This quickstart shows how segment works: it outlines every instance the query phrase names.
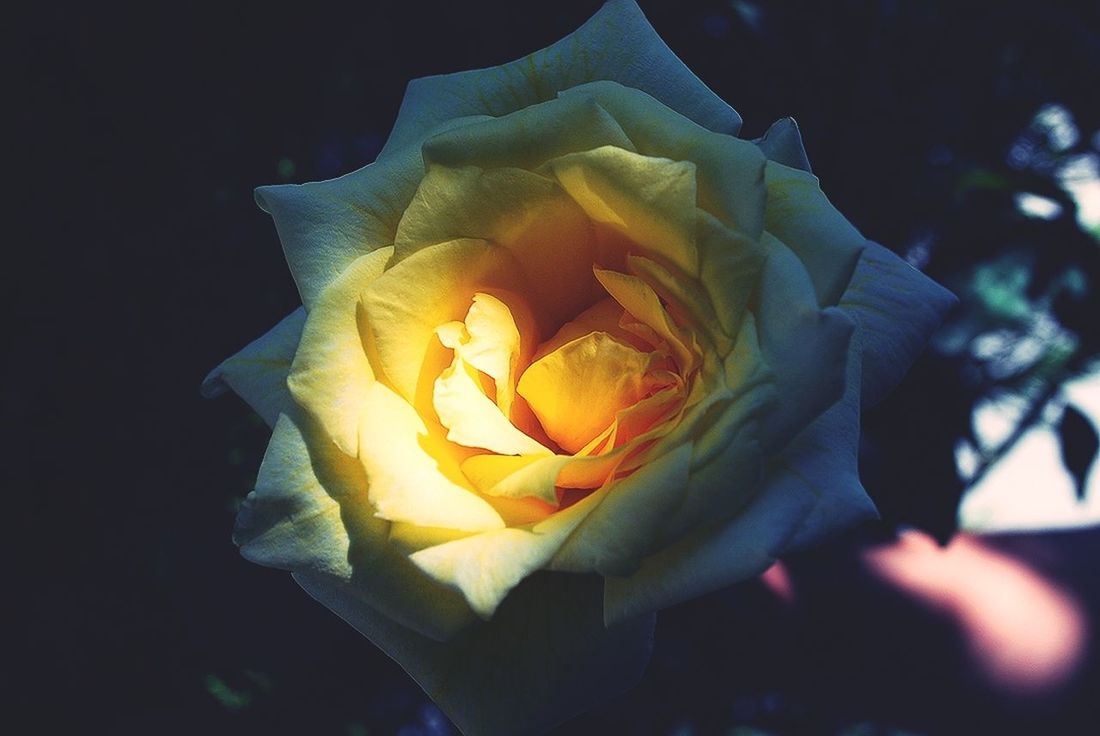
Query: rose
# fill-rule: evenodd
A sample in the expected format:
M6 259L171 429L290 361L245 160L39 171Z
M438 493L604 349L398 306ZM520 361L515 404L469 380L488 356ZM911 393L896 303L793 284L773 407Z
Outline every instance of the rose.
M234 538L250 560L290 570L301 585L400 662L467 733L513 733L547 725L629 684L647 661L653 611L760 572L780 554L875 513L855 472L859 408L899 380L952 298L887 251L866 241L821 194L792 121L780 121L758 142L735 138L741 121L671 54L631 2L611 2L575 34L526 59L488 70L417 80L411 84L390 138L375 164L334 181L258 189L257 200L273 217L305 306L214 371L204 385L210 394L231 386L275 427L255 488L242 506Z

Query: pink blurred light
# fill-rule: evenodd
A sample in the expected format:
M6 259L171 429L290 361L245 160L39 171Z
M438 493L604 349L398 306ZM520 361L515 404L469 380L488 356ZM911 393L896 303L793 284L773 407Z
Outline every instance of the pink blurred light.
M989 547L974 535L960 534L944 549L923 532L904 532L897 543L865 550L863 559L873 574L933 609L944 612L956 620L966 639L973 662L995 688L1022 695L1040 695L1061 686L1073 675L1084 654L1089 634L1086 614L1076 598L1023 563Z

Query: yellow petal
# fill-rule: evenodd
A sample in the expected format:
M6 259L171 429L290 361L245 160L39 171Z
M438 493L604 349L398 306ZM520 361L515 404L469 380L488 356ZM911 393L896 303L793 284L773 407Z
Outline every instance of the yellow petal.
M763 229L765 202L764 174L765 156L753 142L709 130L685 116L683 107L666 107L640 89L604 79L561 92L561 97L575 96L594 99L612 115L631 139L640 154L695 162L699 207L751 238L758 238Z
M611 296L628 312L654 331L662 339L668 343L678 364L682 374L686 375L696 367L698 361L695 352L690 346L690 336L675 323L661 304L660 299L651 287L638 277L597 268L593 270L597 278Z
M554 328L599 299L600 289L588 269L597 256L596 244L588 216L552 178L517 168L483 169L471 166L453 168L435 164L429 169L402 218L395 242L395 262L399 263L421 249L455 238L477 238L505 247L515 256L528 284L523 293L529 298L543 328Z
M451 366L445 370L435 382L434 405L441 422L448 429L447 440L469 447L482 448L503 455L540 454L552 455L551 451L513 426L497 405L484 394L472 374L472 370L462 357L456 355Z
M566 344L529 366L520 379L517 390L526 400L551 438L569 452L577 452L612 422L617 411L638 401L644 395L646 387L644 378L654 359L652 354L644 353L604 332L594 332Z
M514 259L507 250L479 240L462 239L450 241L422 249L391 267L363 291L361 298L364 322L377 352L378 368L397 393L426 414L430 412L434 381L450 362L451 357L436 338L436 327L463 318L475 293L496 288L524 294L522 275Z
M694 224L696 213L695 163L643 156L618 148L606 146L585 152L567 155L551 161L546 165L568 193L593 220L613 226L647 251L668 261L690 275L698 275L698 257L694 241Z
M471 490L458 485L444 475L437 461L421 444L428 433L426 426L410 405L378 381L368 388L359 434L360 442L359 456L369 480L369 498L376 508L378 516L393 521L408 522L422 526L474 531L502 528L505 523L493 508Z
M381 275L393 251L392 247L380 249L357 259L338 277L320 292L308 314L298 349L287 380L291 394L343 452L354 457L358 452L358 432L369 386L374 380L374 374L366 353L357 320L357 306L359 293Z
M573 531L603 499L605 491L596 491L577 503L537 524L530 530L513 528L494 531L450 542L414 553L410 558L414 564L437 581L456 587L462 592L472 609L484 618L489 618L510 590L528 575L546 565Z

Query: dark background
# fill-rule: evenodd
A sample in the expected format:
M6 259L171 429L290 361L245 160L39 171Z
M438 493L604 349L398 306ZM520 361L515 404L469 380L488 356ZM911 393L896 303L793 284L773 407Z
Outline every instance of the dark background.
M13 70L17 84L4 116L16 123L7 154L18 164L6 198L16 225L5 244L2 409L7 437L0 486L10 500L7 607L17 618L4 671L8 718L24 712L41 733L176 733L445 734L450 727L399 667L297 588L286 574L245 563L229 540L234 510L253 482L268 432L240 401L199 399L198 386L207 371L298 306L270 219L251 203L258 184L330 178L369 163L382 146L409 78L501 63L547 45L580 25L601 3L385 2L330 7L263 4L111 6L53 3L14 19ZM714 2L641 2L659 33L696 73L745 117L743 136L756 137L781 116L797 117L815 170L832 200L868 236L901 251L932 241L927 270L963 294L972 267L1014 246L1026 253L1037 293L1071 266L1086 274L1086 294L1055 301L1055 316L1081 339L1076 353L1038 381L1047 388L1084 369L1096 353L1097 242L1072 221L1023 222L1010 203L1013 191L1039 191L1072 207L1043 166L1009 166L1007 156L1043 105L1056 102L1073 112L1085 151L1100 122L1100 5L1093 2ZM1074 732L1094 712L1095 652L1081 675L1055 697L1022 702L992 694L968 672L950 624L855 579L846 567L853 547L888 538L895 523L918 525L947 540L953 529L960 482L950 448L967 433L972 402L1003 385L965 356L931 352L896 396L867 417L863 475L886 520L790 567L820 607L787 611L752 581L662 614L655 658L640 687L562 728L561 733L717 734L806 733ZM1091 575L1100 547L1087 529L1039 546L1049 573L1082 590L1095 624L1100 618ZM1086 424L1062 433L1089 460L1092 432Z

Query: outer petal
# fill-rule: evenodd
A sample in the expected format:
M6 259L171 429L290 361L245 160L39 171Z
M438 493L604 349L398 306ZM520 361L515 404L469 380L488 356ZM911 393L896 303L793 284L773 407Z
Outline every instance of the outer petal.
M705 127L718 132L736 134L742 124L739 115L701 82L672 52L653 29L633 0L611 0L578 30L545 49L499 67L416 79L409 84L390 138L379 158L384 158L415 142L431 127L451 118L472 115L502 116L528 106L552 99L558 92L586 82L608 79L642 90Z
M808 159L797 123L792 117L778 119L772 124L762 137L753 141L764 153L768 159L792 168L812 173Z
M750 238L758 238L762 229L765 197L764 180L765 158L757 147L750 142L708 130L641 91L608 81L597 81L562 92L563 99L575 96L594 99L612 115L633 142L640 154L694 162L697 166L699 206L717 217L726 225L737 229Z
M270 426L274 426L280 412L286 411L293 403L286 384L287 378L306 318L304 309L300 307L265 334L219 365L204 380L200 389L204 397L213 398L231 389L244 399L264 420Z
M475 166L485 169L511 167L533 170L552 158L609 145L633 151L634 144L615 119L591 97L577 94L571 94L521 109L507 115L461 126L433 136L425 141L422 151L426 166L441 165L450 167Z
M489 619L508 593L523 579L546 566L568 537L603 499L606 489L591 494L572 506L546 518L529 529L509 528L483 533L425 549L411 555L411 561L437 581L459 588L474 611L485 618Z
M644 468L615 483L613 489L596 509L583 521L553 558L551 569L575 571L595 571L604 574L622 575L635 570L640 558L648 553L659 536L668 514L679 502L687 483L692 451L691 443L686 443L659 457Z
M829 535L860 522L877 516L877 510L859 480L858 459L860 416L860 378L859 341L855 338L850 349L845 395L842 399L796 437L794 441L776 458L771 461L764 482L765 493L773 493L787 484L807 487L817 500L814 507L787 545L789 550L821 541Z
M393 248L384 248L360 257L322 291L308 316L287 383L291 392L298 402L328 434L332 441L345 453L354 457L358 452L358 434L360 418L363 414L367 391L375 376L367 356L357 317L357 306L360 292L381 274L393 252Z
M481 623L447 643L434 642L401 626L364 603L357 591L337 580L313 573L301 573L294 576L308 593L330 608L397 661L467 736L509 736L538 733L591 707L636 684L650 656L655 616L641 616L611 627L604 627L599 577L544 573L526 579L506 599L490 622Z
M822 412L843 396L845 369L850 339L854 328L851 318L837 308L819 309L808 277L798 258L781 243L766 234L768 254L760 284L760 303L757 315L761 347L766 360L773 370L780 401L761 421L761 439L766 452L775 453Z
M309 309L318 293L356 258L378 248L393 244L398 221L424 172L417 139L400 152L336 179L299 185L280 185L260 187L255 191L256 203L273 217L288 264L305 306ZM447 121L422 135L440 132L451 127L468 124L473 121L460 119Z
M639 245L671 262L688 274L698 274L698 257L694 240L696 192L695 165L690 162L643 156L609 145L589 151L567 155L548 162L547 167L566 191L594 221L609 225Z
M829 201L821 190L816 176L769 160L765 168L765 179L767 190L766 229L788 246L802 261L813 282L821 306L835 305L848 285L866 241L863 237Z
M919 272L887 249L869 241L851 282L840 302L841 309L856 320L862 345L862 400L865 407L874 406L899 383L949 309L958 302L953 294Z
M768 568L796 532L801 521L812 509L815 499L810 491L800 488L786 488L761 495L743 512L725 524L697 532L645 560L639 570L628 577L606 577L605 582L605 621L613 623L672 605L748 578Z
M366 498L366 479L358 463L322 441L307 447L300 424L285 415L280 415L259 473L256 487L240 509L233 536L244 557L257 563L340 581L344 587L369 596L380 612L428 637L447 638L473 621L473 614L459 595L424 576L388 543L389 522L376 518Z

